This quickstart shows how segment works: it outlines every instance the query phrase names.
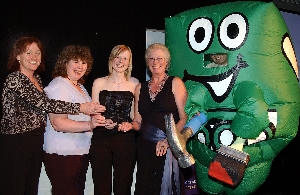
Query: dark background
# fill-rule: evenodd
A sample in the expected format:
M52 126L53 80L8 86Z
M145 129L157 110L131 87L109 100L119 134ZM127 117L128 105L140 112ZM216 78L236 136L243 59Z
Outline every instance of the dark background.
M92 83L95 78L101 77L107 75L108 71L107 64L109 54L111 50L115 45L122 44L128 45L132 50L133 54L133 70L132 75L141 81L145 81L145 68L144 55L146 44L146 29L153 29L164 30L164 18L173 16L183 11L199 7L221 3L229 1L211 0L162 0L158 1L132 0L122 1L104 0L100 1L92 0L53 0L27 1L23 0L15 1L0 1L0 20L1 52L0 61L1 65L0 78L0 90L2 91L3 83L7 74L7 70L6 66L9 50L13 42L22 35L35 36L43 42L46 52L46 71L42 76L44 87L51 81L51 73L58 54L64 46L71 44L77 44L89 46L91 48L94 59L94 63L92 71L86 80L85 86L90 94ZM300 174L299 161L300 157L299 136L298 134L295 139L277 156L274 162L269 176L266 181L258 190L255 194L300 194L300 182L298 177ZM273 2L282 10L300 14L299 4L299 1L293 1L293 4L278 0Z

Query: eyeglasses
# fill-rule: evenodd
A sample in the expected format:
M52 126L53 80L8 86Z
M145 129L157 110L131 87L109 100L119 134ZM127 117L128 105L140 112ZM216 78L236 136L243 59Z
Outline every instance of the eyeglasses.
M164 59L166 58L157 57L159 58L154 58L150 57L149 59L148 57L148 61L153 63L154 62L156 61L160 63L160 61L161 63L163 59Z

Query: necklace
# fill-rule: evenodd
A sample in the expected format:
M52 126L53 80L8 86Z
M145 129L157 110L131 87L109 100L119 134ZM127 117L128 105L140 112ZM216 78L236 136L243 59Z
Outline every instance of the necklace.
M115 84L116 84L119 89L121 85L124 81L124 80L118 83L114 80L113 80Z
M161 91L165 84L165 83L169 76L168 74L165 74L164 78L162 80L158 86L160 87L155 91L153 91L155 92L151 91L152 80L151 78L148 82L148 86L150 98L152 102L155 100L157 94Z
M67 77L70 82L75 86L79 86L78 82L76 85L73 81L71 81L69 77Z

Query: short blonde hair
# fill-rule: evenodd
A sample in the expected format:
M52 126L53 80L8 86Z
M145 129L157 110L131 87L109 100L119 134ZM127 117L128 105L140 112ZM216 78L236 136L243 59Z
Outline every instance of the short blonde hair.
M113 60L121 53L126 52L124 51L129 51L130 55L129 59L129 63L128 67L125 71L125 74L126 80L129 80L130 76L131 78L132 66L132 54L131 50L128 46L124 45L116 45L112 50L109 57L108 63L109 75L111 75L113 71Z
M149 45L146 50L145 53L145 60L148 67L148 61L150 53L154 51L159 50L163 51L164 55L165 60L166 58L167 64L166 70L168 70L170 66L170 62L171 58L169 49L163 44L159 43L154 43L150 45Z

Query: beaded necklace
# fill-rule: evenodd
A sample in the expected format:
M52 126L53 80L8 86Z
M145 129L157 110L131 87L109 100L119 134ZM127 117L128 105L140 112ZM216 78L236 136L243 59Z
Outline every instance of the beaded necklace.
M71 81L69 77L67 77L70 82L75 86L80 86L78 82L77 84L72 81Z
M162 80L159 85L159 89L155 90L157 91L152 92L151 89L152 80L151 78L148 82L148 86L150 98L152 102L155 100L157 94L161 91L164 86L165 83L169 76L168 74L165 74L164 78Z

